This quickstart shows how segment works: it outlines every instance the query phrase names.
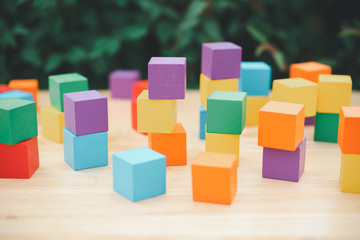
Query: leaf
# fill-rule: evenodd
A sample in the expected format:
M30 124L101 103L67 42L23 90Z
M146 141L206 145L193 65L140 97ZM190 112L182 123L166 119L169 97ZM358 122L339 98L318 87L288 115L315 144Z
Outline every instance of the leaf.
M209 37L210 37L212 41L221 41L223 40L219 24L218 23L218 22L213 19L208 19L204 24L205 31Z
M92 51L90 55L93 58L97 58L103 55L113 56L119 49L121 45L120 46L121 42L119 39L112 37L99 37L95 42L93 46Z
M208 4L207 1L197 0L194 1L193 0L187 10L186 14L186 18L195 18L202 14L202 13L206 8Z
M148 30L146 26L136 25L132 25L134 26L129 26L122 29L122 36L124 39L125 40L138 40L142 38L147 34Z
M38 53L34 47L29 47L25 49L21 52L22 59L26 62L36 67L40 67L41 65L41 59Z
M45 66L45 72L48 73L58 68L61 63L63 59L63 58L60 54L54 53L56 54L52 54L48 59Z
M3 35L2 40L0 37L0 40L2 44L3 45L5 46L3 47L12 46L10 47L15 48L17 44L16 43L15 39L12 34L9 31L7 32Z
M161 42L161 43L166 44L174 34L175 29L173 26L173 25L166 21L161 21L163 22L159 22L155 29L156 30L156 34L158 38Z
M267 42L267 38L266 35L265 35L257 29L251 25L248 25L246 28L247 30L252 36L256 40L260 43L263 44Z
M18 24L14 26L13 31L12 29L13 34L23 36L28 35L29 32L28 29L26 29L22 24Z
M71 48L69 52L67 53L66 58L67 61L73 64L76 64L82 61L86 58L86 52L83 48L76 46L72 48Z
M182 49L186 47L190 44L193 39L193 31L189 31L191 30L185 32L181 35L179 35L178 40L175 46L176 49Z
M345 29L340 32L339 35L340 38L346 38L352 36L360 36L360 30L352 28L347 28L349 29Z
M280 51L276 51L273 55L274 60L279 69L283 71L286 70L286 65L283 53Z

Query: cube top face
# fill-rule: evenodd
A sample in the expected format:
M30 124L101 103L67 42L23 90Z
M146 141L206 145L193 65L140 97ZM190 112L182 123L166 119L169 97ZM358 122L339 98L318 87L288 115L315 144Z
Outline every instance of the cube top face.
M34 102L32 101L16 98L7 98L3 99L0 99L0 110L10 110L22 107L27 105L34 104Z
M208 43L203 43L203 46L212 50L237 50L241 49L241 47L231 42L212 42Z
M257 71L262 70L271 71L271 67L269 65L264 62L258 61L244 61L242 62L241 63L241 70L247 71L248 70L255 70Z
M313 71L330 70L331 72L331 67L327 65L320 63L312 61L308 62L307 62L292 64L295 66L300 69L304 70L305 71Z
M137 99L137 98L141 93L144 90L148 90L148 80L141 80L143 81L138 81L134 82L133 87L133 99Z
M66 73L68 74L63 74L53 75L49 76L49 81L53 81L60 84L63 83L78 81L87 81L88 79L82 75L77 73Z
M341 107L338 128L338 140L339 146L343 154L360 154L360 107L351 106L353 107Z
M33 94L29 92L18 90L11 90L9 91L8 91L0 93L0 99L12 98L16 98L21 99L28 100L32 101L33 99Z
M237 156L234 154L225 154L221 153L205 152L202 151L198 153L198 154L192 162L192 165L195 166L218 167L216 168L227 168L229 169L235 165L236 167L237 165Z
M281 114L292 115L296 116L300 114L302 110L303 112L304 110L304 105L300 104L289 103L285 102L269 101L268 103L263 106L260 110L260 112L267 112L277 114Z
M133 166L150 162L155 161L166 161L166 157L163 155L146 147L139 147L141 148L136 148L119 152L114 153L113 156L123 160L124 161Z
M341 107L341 112L345 118L356 118L359 122L360 120L360 107L358 106L349 106L347 107Z
M241 102L245 100L247 96L247 93L243 92L227 91L213 91L213 92L208 98L208 100L212 100L229 101L237 101Z
M126 79L139 80L140 78L140 72L137 70L116 70L112 72L111 72L109 76L111 80L112 79L114 78L119 79Z
M182 124L181 123L177 123L174 128L173 134L174 133L178 133L182 134L185 133L185 130Z
M14 89L18 88L25 89L30 89L28 90L34 89L38 89L38 80L36 79L14 79L9 82L9 88Z
M301 77L316 83L318 82L319 74L331 74L331 67L327 65L315 62L303 62L305 63L301 63L291 64L290 69L290 78L299 77Z
M241 75L239 79L238 78L239 84L239 91L247 92L250 96L266 96L269 94L271 83L271 67L264 62L241 62Z
M68 93L64 94L64 98L69 98L72 102L76 102L94 100L103 99L107 99L106 97L97 91L95 90L91 90L87 91L84 91Z
M319 84L324 83L333 83L348 84L352 84L352 81L350 76L348 75L344 75L326 74L320 74L319 77Z
M186 58L184 57L152 57L149 62L148 64L151 65L177 65L184 66L186 63Z
M317 84L308 80L307 80L303 78L290 78L286 79L282 79L274 80L274 85L276 84L280 84L290 88L294 88L309 87L317 87Z

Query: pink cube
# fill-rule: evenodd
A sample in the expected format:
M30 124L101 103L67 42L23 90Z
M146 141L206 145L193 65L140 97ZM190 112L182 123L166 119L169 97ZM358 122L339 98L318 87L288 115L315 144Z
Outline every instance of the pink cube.
M132 99L132 87L135 82L140 80L140 72L136 70L116 70L109 74L109 86L111 93L111 98L128 99Z

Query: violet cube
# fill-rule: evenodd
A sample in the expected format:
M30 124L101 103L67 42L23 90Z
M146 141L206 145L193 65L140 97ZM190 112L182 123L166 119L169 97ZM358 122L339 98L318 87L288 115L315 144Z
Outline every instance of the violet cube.
M136 70L116 70L112 72L111 72L109 76L109 86L112 98L127 99L132 99L132 89L133 83L140 80L140 72Z
M242 56L242 48L234 43L228 42L214 42L212 43L203 43L202 46L201 69L201 72L208 77L213 80L223 79L238 78L240 77L240 67Z
M149 99L185 99L186 83L186 57L152 57L148 64L148 89Z
M282 180L298 182L304 171L305 164L306 146L306 138L304 137L302 141L299 145L295 151L282 150L263 147L263 165L262 174L264 178L268 178Z
M89 91L85 91L69 93L64 94L64 109L65 127L77 136L96 133L104 132L108 131L108 115L107 98L95 90L91 90Z

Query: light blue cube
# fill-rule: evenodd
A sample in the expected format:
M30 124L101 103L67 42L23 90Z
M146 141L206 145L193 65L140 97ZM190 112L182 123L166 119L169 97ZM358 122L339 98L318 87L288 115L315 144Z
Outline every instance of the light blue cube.
M247 92L248 96L268 96L270 90L271 84L271 67L264 62L241 62L241 72L239 80L239 91L243 92Z
M18 90L11 90L9 91L8 91L0 93L0 99L11 98L15 98L27 100L33 101L33 94L29 92Z
M79 170L98 167L104 166L108 166L108 139L107 132L103 132L92 134L77 136L70 131L66 128L63 128L63 137L64 157L65 161L69 166L75 170Z
M207 112L205 108L201 105L200 106L200 118L199 135L200 139L204 140L205 138L205 129L207 116Z
M134 202L157 196L166 193L166 157L163 155L146 147L142 147L113 153L113 189L117 192Z

